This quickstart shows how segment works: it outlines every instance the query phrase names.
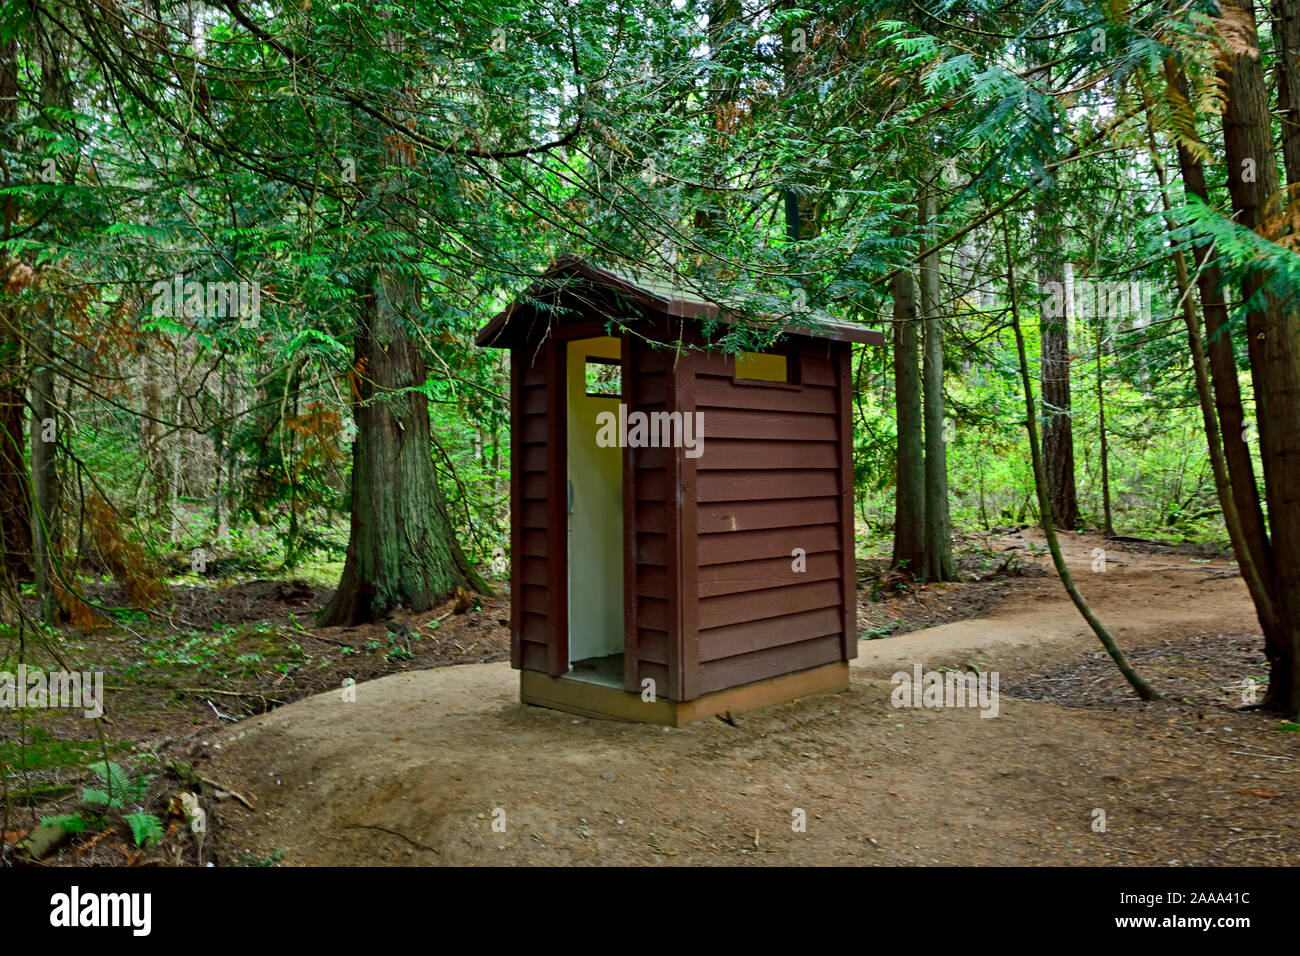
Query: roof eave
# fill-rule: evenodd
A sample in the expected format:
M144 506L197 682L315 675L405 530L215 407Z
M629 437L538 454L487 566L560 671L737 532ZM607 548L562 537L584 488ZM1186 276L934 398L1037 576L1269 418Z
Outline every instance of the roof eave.
M644 305L669 317L702 320L717 320L736 325L744 320L730 311L722 309L715 303L681 297L665 297L639 286L609 271L574 257L566 256L558 259L529 289L529 295L541 293L537 284L566 273L579 276L636 299ZM782 334L796 335L877 346L885 345L885 335L877 330L848 325L838 325L834 328L801 326L796 324L780 330ZM514 336L508 334L510 320L524 302L517 300L490 320L476 335L475 341L478 346L509 347Z

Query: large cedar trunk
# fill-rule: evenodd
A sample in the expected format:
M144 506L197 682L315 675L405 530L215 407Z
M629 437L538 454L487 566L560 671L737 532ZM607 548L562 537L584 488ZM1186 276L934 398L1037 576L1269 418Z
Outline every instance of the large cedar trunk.
M427 610L453 594L458 587L482 587L457 544L433 466L427 397L416 389L427 380L423 350L401 326L396 309L419 300L408 279L383 274L375 281L373 294L366 297L355 343L356 437L353 453L351 534L342 578L336 595L320 616L321 625L354 624L378 619L402 604L417 612Z
M895 387L897 444L894 543L892 566L920 576L924 560L924 503L925 485L919 332L913 277L908 270L899 270L892 279L893 309L893 362Z
M1054 202L1043 202L1039 208L1039 277L1041 290L1060 289L1061 295L1051 297L1050 301L1061 303L1057 314L1050 314L1045 307L1041 316L1041 388L1043 412L1042 455L1053 522L1058 529L1078 529L1081 521L1077 498L1071 408L1069 331L1073 298L1065 292L1064 241L1058 210Z
M423 346L407 329L422 312L420 290L415 279L380 266L369 278L361 301L354 343L354 364L351 375L356 432L351 479L351 528L345 564L338 590L318 619L322 625L353 624L380 619L400 605L417 613L429 609L464 587L487 590L464 557L454 534L434 468L427 397L420 389L427 380ZM387 175L378 182L397 179L413 159L392 136L378 136ZM389 31L384 38L385 48L396 54L403 49L402 37Z
M1271 578L1274 608L1279 634L1270 664L1270 704L1293 716L1300 716L1300 429L1295 427L1300 418L1300 311L1269 298L1248 313L1246 322L1272 552ZM1279 187L1268 98L1258 51L1225 53L1219 75L1225 86L1224 138L1229 190L1238 222L1258 230ZM1253 3L1242 0L1223 0L1220 8L1239 23L1254 23ZM1248 299L1260 289L1266 277L1255 272L1247 274L1242 293Z

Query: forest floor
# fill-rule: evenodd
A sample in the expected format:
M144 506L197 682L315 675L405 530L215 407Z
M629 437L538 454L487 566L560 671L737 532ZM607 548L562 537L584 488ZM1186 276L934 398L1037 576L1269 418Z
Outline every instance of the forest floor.
M1300 862L1300 735L1293 726L1243 707L1243 681L1263 681L1261 644L1250 603L1233 565L1209 548L1163 546L1063 534L1067 558L1085 594L1166 700L1144 705L1133 696L1063 592L1035 530L992 537L963 566L980 580L907 592L874 562L860 562L859 625L863 632L849 690L675 729L588 719L519 704L517 675L507 664L509 608L502 598L359 629L314 629L304 622L329 593L262 581L195 598L184 615L205 639L230 631L236 649L261 656L244 674L193 673L164 660L129 708L110 704L111 735L161 759L180 758L239 798L205 799L211 825L202 845L173 822L165 845L142 852L84 841L62 853L62 862L273 864L1020 864L1285 865ZM919 663L924 671L950 667L999 673L1000 707L992 720L972 708L916 709L891 706L891 675ZM90 648L112 639L118 663L149 655L130 633L83 637ZM153 784L151 800L163 803L180 785L164 773ZM296 663L275 675L287 634L295 636ZM344 700L339 675L356 678L355 701ZM233 721L230 704L266 713ZM1096 548L1106 549L1105 572L1095 572ZM798 809L806 813L806 832L791 828ZM231 686L241 697L199 693ZM180 678L197 686L177 693Z

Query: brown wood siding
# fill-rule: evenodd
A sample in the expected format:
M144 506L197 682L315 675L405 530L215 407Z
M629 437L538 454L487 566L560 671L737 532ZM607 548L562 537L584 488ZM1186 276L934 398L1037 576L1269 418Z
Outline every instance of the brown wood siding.
M510 569L511 631L510 657L512 668L519 669L523 667L524 653L523 623L524 613L517 599L525 576L524 530L517 518L525 484L523 468L523 446L519 439L522 432L523 404L522 370L519 365L520 356L512 350L509 357L510 377L509 393L510 403L510 461L511 465L510 508L511 517L510 540L511 565Z
M781 441L765 440L759 443L742 440L709 437L707 441L709 467L717 469L748 469L752 470L806 468L839 468L839 447L837 442Z
M840 639L838 635L804 640L749 653L740 654L702 664L700 668L700 693L708 693L819 666L840 660Z
M548 671L548 611L546 595L550 584L548 522L549 457L546 437L548 404L547 373L543 356L533 347L511 350L511 516L511 663L513 668Z
M696 695L847 659L846 625L853 601L845 599L845 581L851 579L852 502L851 469L845 478L845 435L841 424L848 398L841 375L848 348L822 344L798 346L803 386L797 389L735 384L731 356L701 353L692 364L693 386L688 391L704 417L704 452L695 462L697 518L690 593L697 636ZM793 549L806 551L806 571L795 572ZM653 522L659 515L646 511L645 517Z
M547 392L545 433L547 466L546 531L550 558L547 562L547 673L555 678L566 674L569 666L568 629L567 460L566 347L551 337L541 348L539 359L543 365Z
M677 479L675 457L668 448L633 448L625 455L625 507L631 518L626 524L627 629L625 635L625 690L641 693L641 680L654 679L657 697L680 699L678 653L672 637L679 632L677 622L680 587L675 495L670 492ZM669 411L674 377L672 350L654 348L636 338L626 338L624 395L629 412Z
M624 447L621 464L623 553L623 598L624 602L623 681L625 690L634 693L639 690L639 665L643 636L637 625L638 555L639 545L637 528L630 516L635 515L637 494L636 448ZM636 374L635 341L625 336L620 349L621 359L620 374L623 404L630 406L636 405L636 394L645 385Z
M853 410L852 345L845 344L838 349L839 393L839 422L841 455L840 482L841 521L840 526L843 572L841 576L841 599L843 618L841 638L841 658L846 661L855 658L858 652L855 521L853 475Z
M675 488L676 515L674 519L680 532L678 563L680 574L676 589L678 602L676 624L679 676L676 682L677 700L692 700L700 695L700 659L699 603L697 594L699 570L698 561L699 480L699 457L688 457L682 448L676 454L678 478ZM692 353L677 361L672 391L676 396L673 410L681 413L683 423L695 415L697 408L697 380L693 366L701 353ZM698 452L704 449L697 445Z
M625 689L639 693L643 678L655 679L657 695L677 701L843 659L855 654L852 543L851 436L847 430L849 352L842 345L798 344L802 388L735 384L731 356L656 348L634 336L624 341L623 395L629 411L704 413L704 455L687 459L680 449L628 448L624 457L625 554ZM512 351L512 666L560 676L568 671L564 377L564 347L554 339ZM791 550L805 548L807 571L793 571Z

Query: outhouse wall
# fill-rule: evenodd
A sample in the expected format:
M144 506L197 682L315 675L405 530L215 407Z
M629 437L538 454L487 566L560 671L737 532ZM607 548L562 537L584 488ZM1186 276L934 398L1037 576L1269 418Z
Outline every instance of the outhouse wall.
M681 323L645 317L642 328L655 334L623 337L622 390L629 411L703 413L703 454L689 458L678 448L625 448L623 463L624 559L624 689L640 693L645 678L654 680L656 695L676 701L856 657L849 345L793 336L780 347L798 364L798 387L735 382L735 356L651 345L652 341L683 341ZM512 464L512 666L561 677L568 670L564 378L566 341L599 332L599 323L553 327L545 340L511 348ZM803 549L805 570L795 570L795 549Z
M559 351L549 339L540 345L511 348L511 482L512 666L559 676L567 667L567 660L560 661L557 631L567 603L567 586L555 587L564 565L564 551L556 552L552 532L555 525L553 488L560 480L562 469L558 453L564 446L552 440L551 398L556 372L554 357ZM562 517L557 527L564 529Z
M703 412L706 438L702 456L682 459L683 566L682 699L856 657L856 611L852 494L850 348L847 343L794 338L782 346L799 363L800 388L735 382L735 356L694 352L679 365L677 386L681 409ZM804 570L796 570L796 548L804 551Z

